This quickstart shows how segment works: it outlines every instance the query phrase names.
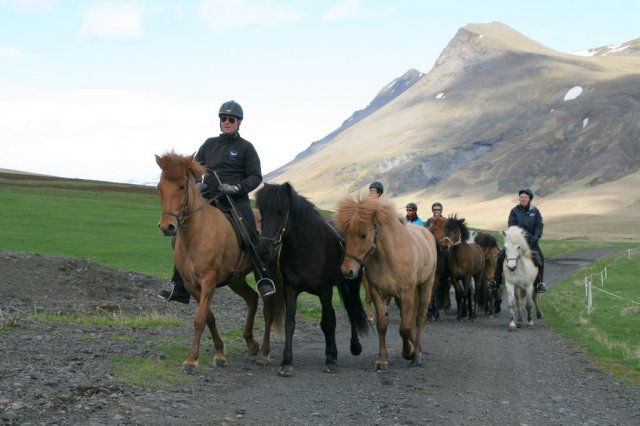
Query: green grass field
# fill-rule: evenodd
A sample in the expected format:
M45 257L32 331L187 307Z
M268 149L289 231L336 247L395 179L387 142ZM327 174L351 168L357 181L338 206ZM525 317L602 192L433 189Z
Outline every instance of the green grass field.
M15 251L65 255L87 258L108 266L168 278L172 268L170 239L163 237L156 226L160 215L159 198L154 188L54 178L50 179L8 176L0 174L0 213L4 221L0 231L0 249ZM588 351L598 363L616 374L640 383L640 358L639 305L627 301L640 301L640 286L636 283L640 272L637 253L630 261L617 261L609 270L609 279L603 289L619 295L625 300L616 299L594 289L594 311L587 316L583 280L585 275L599 271L614 258L609 258L559 283L542 299L547 323ZM606 246L635 247L627 243L607 243L583 241L551 241L543 239L541 244L546 257L574 251ZM320 315L319 303L315 297L307 295L301 299L306 317L316 321Z

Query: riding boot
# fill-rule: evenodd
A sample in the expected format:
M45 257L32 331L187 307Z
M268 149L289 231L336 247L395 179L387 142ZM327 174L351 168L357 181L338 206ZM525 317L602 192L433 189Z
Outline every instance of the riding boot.
M185 304L188 304L190 299L190 294L186 291L182 277L174 266L173 275L171 281L165 285L161 291L160 290L159 296L169 301L174 301Z
M536 286L536 292L538 293L542 293L546 292L546 286L543 279L544 275L544 262L541 262L541 264L538 269L538 273L537 280L538 284Z

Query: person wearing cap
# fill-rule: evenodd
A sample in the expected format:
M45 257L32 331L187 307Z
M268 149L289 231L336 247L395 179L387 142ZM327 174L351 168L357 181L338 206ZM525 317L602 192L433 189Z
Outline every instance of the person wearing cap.
M511 209L508 220L508 226L518 226L525 230L525 238L530 248L534 253L534 260L538 267L538 283L535 289L537 293L542 293L546 291L546 286L544 282L544 257L539 245L539 241L543 233L543 218L538 208L531 203L534 197L533 191L528 188L523 188L518 192L519 198L519 202L515 207ZM503 249L498 259L495 277L496 284L500 286L502 279L503 263L506 256Z
M380 198L383 194L384 192L384 188L381 182L375 181L370 184L369 188L368 197L372 199L376 199Z
M411 202L406 205L406 211L405 222L423 226L423 222L417 214L417 212L418 208L416 204L412 202Z
M220 135L216 137L210 137L200 147L194 158L206 167L207 171L203 181L197 184L204 198L226 207L230 207L227 196L231 199L250 234L257 241L257 227L248 194L256 188L262 181L261 163L257 152L252 144L240 136L239 129L244 117L243 109L236 101L230 100L222 104L218 112ZM175 269L172 280L173 288L165 288L160 292L160 296L168 300L189 303L189 294L184 287L181 276ZM258 283L258 290L263 298L276 292L272 279L261 280ZM262 275L266 275L264 269L260 267ZM254 270L260 266L254 264Z
M430 226L432 222L432 218L437 218L442 216L443 208L442 204L439 202L434 202L432 205L432 210L433 216L427 219L425 223L424 224L425 228Z

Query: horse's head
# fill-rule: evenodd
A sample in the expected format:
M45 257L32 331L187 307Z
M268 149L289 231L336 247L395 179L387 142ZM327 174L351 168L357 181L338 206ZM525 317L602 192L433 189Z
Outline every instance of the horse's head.
M360 271L369 257L375 254L378 237L378 229L385 224L392 226L403 226L398 220L392 205L382 200L373 200L368 198L356 200L349 198L345 198L338 205L336 211L336 225L339 231L343 234L345 254L341 267L342 271L346 278L351 279L357 278Z
M288 182L281 185L271 184L265 183L261 189L256 193L256 204L261 216L261 230L260 239L258 245L258 253L263 260L271 264L275 262L276 258L276 254L281 245L290 220L291 198L293 189Z
M156 155L156 162L162 171L157 187L161 200L162 214L158 226L165 236L175 236L179 228L190 213L194 201L203 200L195 183L205 172L205 168L194 159L194 155L182 156L170 151L161 156Z
M522 255L530 256L530 251L525 238L524 230L517 226L510 226L507 230L502 232L505 238L504 246L505 254L505 264L510 271L515 271L519 260Z
M431 218L431 224L429 227L429 229L433 234L436 240L441 243L445 235L444 230L446 218L442 216L438 216Z
M447 219L444 224L444 237L442 240L442 244L445 248L447 250L457 245L465 243L469 239L470 235L468 228L466 226L464 218L458 218L455 214Z

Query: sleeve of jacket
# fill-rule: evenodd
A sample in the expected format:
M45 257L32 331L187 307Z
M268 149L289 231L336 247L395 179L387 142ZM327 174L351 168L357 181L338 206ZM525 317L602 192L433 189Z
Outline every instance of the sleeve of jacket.
M246 178L239 182L243 193L248 193L258 187L262 181L261 165L259 157L255 149L252 144L249 144L245 153L245 172Z
M536 209L536 212L534 228L534 232L533 239L534 237L537 242L542 237L543 231L543 219L539 209Z
M512 208L509 215L508 222L508 227L515 226L519 225L518 224L516 208Z

